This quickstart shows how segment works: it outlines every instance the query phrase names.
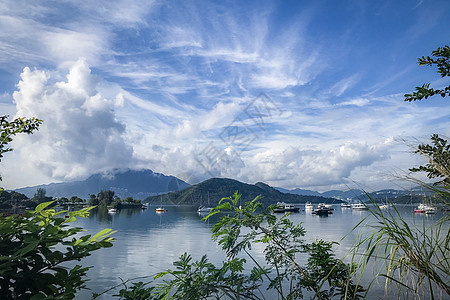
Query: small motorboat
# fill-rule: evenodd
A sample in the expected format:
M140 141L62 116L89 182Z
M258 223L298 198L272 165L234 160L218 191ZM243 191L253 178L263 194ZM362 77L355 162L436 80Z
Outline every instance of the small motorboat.
M341 208L350 208L353 206L351 204L347 202L343 202L342 204L341 202Z
M368 210L369 208L364 204L360 202L361 203L358 203L352 204L352 209L359 210Z
M317 206L319 207L315 209L312 211L312 215L313 214L321 216L328 216L328 215L333 213L331 209L326 207L327 206Z
M276 213L294 212L299 212L300 209L294 206L296 205L292 204L289 204L282 202L278 202L276 206L274 207L273 212Z
M305 205L305 210L312 210L314 208L312 204L310 203L312 202L307 202Z

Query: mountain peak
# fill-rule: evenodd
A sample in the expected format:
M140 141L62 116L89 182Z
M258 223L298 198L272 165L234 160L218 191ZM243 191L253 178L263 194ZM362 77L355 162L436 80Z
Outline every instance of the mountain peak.
M303 203L310 201L314 203L325 202L333 202L335 199L313 196L308 196L289 194L285 194L264 183L260 182L253 185L241 182L233 179L225 178L211 178L200 183L179 191L168 193L162 197L164 203L180 205L206 205L207 198L210 206L215 206L223 198L231 196L237 191L241 194L241 202L244 203L252 200L258 196L263 196L260 200L265 206L282 201L293 203ZM153 196L146 199L147 202L156 203L160 202L161 198L157 196Z
M60 197L66 197L77 196L81 198L88 198L90 194L96 194L102 190L110 190L114 191L116 195L122 198L130 196L137 199L144 199L149 196L173 191L177 191L189 187L189 184L173 176L167 176L160 173L156 173L149 169L135 170L130 169L124 170L115 169L110 172L96 174L92 175L85 180L72 182L56 183L18 189L16 191L23 193L29 197L32 197L38 188L44 188L47 192L47 196Z

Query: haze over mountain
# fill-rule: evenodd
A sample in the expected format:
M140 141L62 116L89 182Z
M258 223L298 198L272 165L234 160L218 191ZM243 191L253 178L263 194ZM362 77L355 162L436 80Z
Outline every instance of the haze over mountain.
M96 194L102 190L110 190L114 191L116 195L122 198L130 196L136 199L144 199L149 196L164 193L171 191L175 191L189 187L189 184L173 176L168 176L160 173L156 173L151 170L129 170L122 172L117 171L107 175L101 174L96 174L91 176L85 180L79 181L48 184L16 189L16 191L32 197L38 188L44 188L47 192L47 196L60 197L66 197L77 196L84 199L89 198L89 194Z

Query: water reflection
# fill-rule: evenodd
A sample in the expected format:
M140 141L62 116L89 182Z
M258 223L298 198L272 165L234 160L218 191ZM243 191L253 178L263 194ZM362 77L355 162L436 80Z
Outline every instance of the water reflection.
M156 273L173 267L172 263L184 252L192 253L194 260L200 259L203 254L207 254L211 262L215 264L220 264L224 258L224 254L220 247L212 240L210 229L221 216L215 215L206 222L201 220L207 214L198 214L195 207L188 206L178 207L167 207L167 212L157 214L154 206L145 210L137 209L123 209L115 214L108 214L107 209L98 209L87 219L78 219L76 226L80 226L86 229L88 234L94 234L107 227L118 231L113 235L116 240L112 248L104 249L95 252L82 263L86 265L96 266L87 274L92 280L86 284L94 291L101 292L121 282L119 277L125 279L157 274ZM291 214L288 218L296 224L301 223L306 230L305 241L310 242L319 239L330 241L338 241L347 235L336 248L336 257L344 257L350 249L359 235L367 233L369 229L363 226L354 231L351 230L365 217L364 224L373 223L373 219L368 211L356 211L336 207L332 214L327 217L316 216L307 211ZM400 212L407 222L415 221L418 225L423 220L428 224L437 220L443 214L414 216L410 207L399 207ZM263 246L255 243L251 254L261 261L264 259ZM77 295L77 299L90 299L91 292L85 291ZM111 291L103 299L109 299L116 291ZM396 212L387 209L386 213Z

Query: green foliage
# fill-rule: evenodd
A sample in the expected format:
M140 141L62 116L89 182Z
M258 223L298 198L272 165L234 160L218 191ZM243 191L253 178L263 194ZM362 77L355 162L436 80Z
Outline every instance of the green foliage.
M42 121L35 118L28 119L22 118L17 118L12 121L8 122L8 116L0 116L0 162L3 155L3 153L7 152L12 151L12 148L7 148L7 145L12 141L12 137L19 133L25 133L30 134L34 131L37 130Z
M103 190L98 193L97 198L100 206L110 206L115 199L114 195L116 194L114 192L110 190L104 191Z
M47 197L46 194L46 190L42 188L38 188L34 196L31 200L37 203L38 204L45 202L47 202L52 201L52 197Z
M204 220L206 220L219 213L221 217L212 229L213 237L226 252L226 259L220 268L208 262L207 257L203 256L199 261L192 262L192 257L185 252L175 264L176 269L162 272L155 276L154 281L146 283L139 282L130 288L125 287L118 294L125 299L201 299L218 298L237 299L265 299L266 292L262 291L263 287L278 295L278 299L295 299L303 297L303 291L312 291L316 299L324 299L338 298L345 299L361 299L365 291L361 286L352 282L352 278L356 269L355 265L348 265L335 258L332 252L332 242L318 241L309 244L302 241L306 230L300 225L294 225L285 214L282 218L270 214L272 207L263 211L258 197L244 205L243 209L239 204L241 195L236 192L232 197L223 198ZM265 257L264 261L257 261L251 253L252 246L256 243L263 245ZM297 263L297 257L307 254L308 262L305 267ZM246 268L246 260L241 255L249 257L255 266L251 269ZM147 298L133 298L137 294L143 294Z
M446 143L448 141L441 138L436 134L433 134L431 138L433 145L426 144L422 144L418 146L415 152L427 157L429 159L429 163L423 166L420 166L416 168L411 168L410 171L414 172L418 172L422 171L427 172L428 178L444 178L445 183L450 183L450 145Z
M28 201L29 200L24 194L18 193L14 191L8 192L4 190L0 190L0 204L8 204L10 205L16 202L21 204Z
M124 288L119 291L119 294L113 296L117 296L121 298L119 299L128 299L132 300L145 299L160 299L152 295L154 288L155 287L145 287L151 283L149 282L145 283L141 282L136 282L138 283L132 283L132 285L129 289L126 284L127 283L123 283L124 287Z
M436 59L424 56L418 59L419 65L422 66L426 65L430 66L435 65L438 67L438 71L441 75L441 77L445 77L450 76L450 47L447 45L441 48L441 47L431 53ZM441 89L436 89L430 88L430 83L425 83L420 87L416 87L416 91L411 94L404 94L405 101L412 101L426 99L431 96L437 95L441 95L443 97L450 95L450 85L445 87Z
M99 201L96 195L92 194L91 193L88 203L91 206L95 206L99 205Z
M227 257L234 258L241 252L245 252L258 266L262 265L251 256L250 251L253 243L260 243L264 245L265 263L273 271L274 275L269 275L269 269L258 268L269 282L269 289L275 289L282 299L293 299L302 297L302 290L312 290L318 299L330 299L335 296L341 295L349 299L357 299L363 297L364 289L360 286L353 284L352 279L354 267L350 266L335 258L332 253L332 243L326 242L320 240L310 244L305 243L303 239L305 231L301 224L295 225L287 218L288 214L279 218L271 214L273 207L269 207L264 211L257 213L261 208L258 197L247 203L243 209L237 205L240 195L236 192L233 197L224 198L205 220L216 213L226 213L212 228L213 236L227 253ZM301 266L296 259L301 254L309 255L307 266ZM230 209L233 213L227 213Z
M77 265L71 269L65 266L65 262L78 261L87 256L93 251L103 247L112 247L111 229L106 229L93 236L88 235L76 237L83 229L69 226L69 223L74 222L77 217L88 217L90 208L86 208L79 211L63 211L57 212L53 209L48 208L54 202L46 202L38 205L34 211L27 211L25 216L0 216L0 299L71 299L75 297L75 292L84 287L86 271L90 268ZM61 217L68 212L68 218Z
M208 262L206 255L202 257L200 261L192 262L192 257L185 252L174 264L177 270L170 270L162 272L155 276L155 279L170 275L173 279L169 281L167 280L155 287L155 296L159 299L186 299L190 300L199 299L204 299L212 297L218 299L225 297L229 299L239 299L242 297L246 299L256 299L252 292L258 287L259 278L254 278L241 274L245 260L241 259L234 259L224 262L221 268L217 268L212 264Z
M35 118L28 119L22 118L17 118L12 121L8 121L8 116L0 116L0 162L4 153L14 150L7 147L9 143L13 140L12 137L20 133L25 133L30 134L34 131L37 130L42 121ZM1 181L1 175L0 178Z

